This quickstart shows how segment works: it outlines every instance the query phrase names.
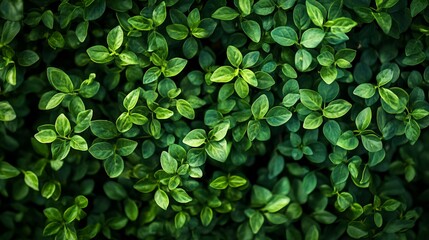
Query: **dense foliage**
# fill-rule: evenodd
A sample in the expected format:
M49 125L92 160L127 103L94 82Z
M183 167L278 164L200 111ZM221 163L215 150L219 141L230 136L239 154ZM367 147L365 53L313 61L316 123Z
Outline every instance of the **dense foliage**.
M173 239L352 239L365 238L394 239L426 239L429 223L429 133L426 129L429 125L429 0L233 0L24 0L0 0L0 239Z

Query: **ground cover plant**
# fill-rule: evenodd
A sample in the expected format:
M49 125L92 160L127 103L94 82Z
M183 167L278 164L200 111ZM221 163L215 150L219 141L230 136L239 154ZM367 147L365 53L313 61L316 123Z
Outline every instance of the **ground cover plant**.
M429 223L429 131L429 4L428 0L236 0L232 1L220 0L0 0L0 239L312 239L426 239Z

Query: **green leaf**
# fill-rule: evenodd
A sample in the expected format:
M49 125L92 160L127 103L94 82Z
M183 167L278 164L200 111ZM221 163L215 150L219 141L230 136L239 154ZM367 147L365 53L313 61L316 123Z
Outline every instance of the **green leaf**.
M390 13L382 12L372 12L372 14L374 17L376 21L385 34L387 34L389 33L392 26L392 17L388 14Z
M332 65L328 67L323 66L321 69L320 74L322 78L325 83L330 84L334 82L337 78L338 74L338 72L337 68L333 65Z
M139 210L137 205L135 201L131 199L127 198L124 202L124 206L125 214L131 221L133 221L137 220L139 214Z
M388 8L392 8L399 0L376 0L376 5L378 9Z
M289 120L292 116L292 114L287 108L279 106L277 106L270 109L265 117L268 124L272 126L280 126L284 124L289 121Z
M240 76L249 84L254 87L258 86L258 81L255 74L252 70L246 69L241 69L240 71L239 69Z
M0 7L0 16L5 19L11 21L21 21L24 16L23 12L24 8L23 6L24 1L20 0L5 0L1 2Z
M118 138L115 144L116 152L118 154L121 156L128 156L132 154L137 147L138 143L136 141L124 138Z
M107 142L96 142L98 143L94 143L89 149L89 152L93 157L97 159L104 160L108 158L114 154L115 150L112 144L111 144Z
M104 162L104 168L107 174L110 178L114 178L119 177L122 173L124 169L124 162L121 156L117 154L114 154L106 159Z
M309 28L311 29L307 29L302 35L301 39L300 44L307 48L316 48L323 40L325 36L325 32L321 29L317 28Z
M245 16L250 14L251 13L253 1L251 3L251 0L238 0L238 7L241 11L242 12L242 16Z
M223 121L215 126L209 133L209 136L210 140L217 141L219 141L225 138L226 135L230 126L230 122L228 121Z
M319 127L323 122L323 116L318 112L313 112L306 116L303 123L303 128L306 129L315 129Z
M219 8L212 14L212 18L225 21L232 20L239 16L240 15L237 11L232 8L225 6Z
M328 51L324 51L317 56L317 61L318 59L319 64L325 67L329 67L330 66L335 62L335 58L333 54L332 53Z
M249 68L254 66L258 61L260 56L260 52L258 51L251 51L253 52L249 52L243 57L242 66L244 68Z
M358 222L350 222L347 227L347 234L351 237L357 239L362 238L368 235L368 233L365 229L365 225L362 224L364 223Z
M169 200L168 196L165 191L161 190L163 189L159 189L155 192L154 199L155 201L158 206L164 210L167 210L169 204Z
M95 121L91 121L90 127L91 131L95 136L100 138L103 139L111 139L115 138L118 134L115 124L110 121L104 120L93 120Z
M8 101L0 101L0 121L11 121L15 119L16 119L16 114L13 108Z
M18 62L19 65L26 67L30 66L36 63L40 59L39 55L35 52L31 50L25 50L17 54Z
M132 127L132 122L128 113L129 112L125 112L121 114L116 121L116 127L119 132L124 133L131 129Z
M426 0L412 0L411 3L410 8L411 12L411 16L414 17L424 10L426 9L429 4L429 2Z
M203 226L207 226L212 222L213 216L213 210L209 207L208 206L204 206L201 211L200 214L200 216L201 222Z
M362 131L366 129L367 129L371 122L372 118L372 112L370 107L368 107L359 112L359 113L356 118L355 122L358 130Z
M336 166L335 167L331 173L331 179L334 185L339 186L347 181L347 180L349 176L349 171L346 165L342 163L341 163Z
M7 162L3 161L0 161L0 179L6 179L13 178L19 175L20 173L20 171L16 168Z
M89 23L88 21L84 21L80 23L79 23L76 28L75 34L79 41L83 43L87 37L89 25Z
M332 33L347 33L351 31L351 29L357 26L357 22L347 17L341 17L331 20L327 21L323 26L330 27Z
M353 105L348 102L344 100L340 99L338 99L329 103L323 110L323 115L328 118L338 118L344 116L351 108L352 106Z
M124 38L124 34L122 29L121 26L118 25L118 26L109 31L108 35L107 36L107 41L108 47L111 52L116 52L122 45Z
M300 89L299 91L300 95L300 99L302 104L309 109L314 111L321 110L321 108L323 100L321 95L317 92L313 90L307 89Z
M177 188L171 191L171 195L175 201L179 202L180 203L187 203L192 201L192 199L184 189L180 188Z
M424 118L428 116L429 116L429 111L424 109L415 109L411 112L411 116L416 120L419 120Z
M309 194L312 192L313 192L317 185L317 179L315 173L316 172L309 172L308 175L307 173L303 179L302 186L303 191L307 194Z
M232 66L238 68L242 62L243 58L243 57L239 49L238 50L235 46L229 45L227 48L227 57Z
M369 152L377 152L383 149L383 145L379 137L374 134L369 134L367 135L362 135L361 137L362 143L365 149Z
M279 26L281 27L276 27L276 28L272 30L270 34L274 41L280 45L283 46L291 46L297 43L298 43L298 36L294 29L290 27L284 26Z
M174 112L168 109L161 107L157 107L154 111L155 115L156 113L156 118L159 119L167 119L173 116L174 114Z
M256 21L252 20L246 20L241 22L241 26L244 32L250 39L251 40L256 43L260 42L261 38L261 30L260 26Z
M382 100L385 103L390 107L393 109L398 109L396 108L400 107L400 100L398 96L391 90L386 88L381 87L380 89L379 87L379 93Z
M379 87L383 86L390 82L393 78L393 71L390 69L384 69L377 74L376 79Z
M421 130L419 125L415 120L411 119L406 123L405 130L405 134L408 140L413 144L417 141L420 135Z
M235 175L233 175L228 178L228 185L233 188L237 188L243 186L247 183L247 180L245 178Z
M317 26L322 28L323 26L324 20L324 16L322 11L315 5L310 2L312 1L306 1L305 6L306 4L306 7L307 13L313 23Z
M257 98L252 104L251 107L251 111L253 115L256 120L261 119L263 119L269 109L269 102L267 96L264 94L263 94Z
M152 28L153 30L153 20L151 19L146 18L142 16L135 16L128 18L127 22L134 28L141 31L150 31Z
M24 181L26 185L36 191L39 191L39 181L37 176L34 172L30 171L23 171L24 177Z
M291 78L297 78L298 75L297 74L294 68L290 65L286 63L284 64L283 64L281 69L283 74L288 77Z
M355 135L354 135L353 131L349 130L341 134L336 144L340 147L346 150L354 150L359 145L359 141Z
M133 109L136 105L138 101L140 94L140 88L136 89L135 89L129 93L127 95L124 99L123 102L123 106L129 111Z
M66 93L70 93L73 92L74 88L73 84L70 78L65 72L60 69L52 67L48 67L47 72L47 76L50 83L56 90Z
M175 174L177 170L178 166L177 160L172 157L168 152L164 151L161 154L161 158L160 160L162 168L166 173L171 174Z
M58 134L63 137L65 137L71 133L71 128L70 123L66 116L64 114L60 114L57 118L55 122L55 129Z
M295 65L296 69L302 72L306 71L310 66L312 62L312 56L307 50L303 49L299 49L295 54Z
M145 73L143 77L143 84L149 84L156 81L160 77L161 73L162 73L160 68L156 67L150 67Z
M114 59L114 57L110 55L110 53L108 49L104 46L100 45L96 45L87 49L87 51L86 51L92 61L96 63L101 64L108 63Z
M290 203L291 199L289 197L285 196L278 195L274 195L272 199L268 202L264 208L261 209L264 211L268 211L266 212L274 213L279 211Z
M166 70L165 68L164 75L166 77L172 77L178 75L185 67L188 61L186 59L180 58L171 58L167 63Z
M88 146L86 141L83 137L78 135L74 135L70 140L70 147L76 150L82 151L86 151L88 150Z
M43 230L43 236L49 236L57 234L63 227L63 225L59 222L55 221L47 224Z
M76 124L74 128L74 132L76 133L80 133L86 130L90 125L93 113L92 109L89 109L78 113L76 120Z
M324 125L323 129L323 133L324 135L331 144L336 145L337 142L341 134L341 129L339 124L334 120L328 120Z
M176 107L179 114L186 118L191 119L191 120L195 118L195 112L190 103L187 101L183 99L178 99L176 103Z
M167 16L166 5L166 4L163 0L159 5L155 7L152 13L152 17L155 27L160 26L165 20Z
M225 189L228 187L228 178L225 176L220 176L215 179L210 183L210 187L216 189L220 190Z
M184 143L189 146L194 147L199 147L205 143L207 138L206 132L202 129L195 129L186 134L186 135L183 140L183 144Z
M227 141L224 139L218 142L212 141L206 144L205 150L208 155L213 159L220 162L225 162L228 156Z
M359 85L354 89L353 94L362 98L367 99L372 97L376 93L376 89L375 86L369 83L363 83Z
M54 15L51 10L46 10L42 15L42 21L45 26L50 29L52 29L54 26Z
M243 79L244 78L238 77L236 81L234 83L234 87L235 91L240 98L244 98L248 96L249 92L249 87L248 83Z
M219 83L223 83L230 82L233 78L237 76L238 72L233 68L230 66L221 66L214 71L210 78L210 81Z
M182 40L186 39L189 33L188 27L182 24L171 24L166 27L167 33L172 39L178 40Z
M80 210L78 206L74 205L73 205L69 207L64 211L63 218L66 223L70 223L72 222L78 217L79 211Z
M259 211L255 211L251 216L249 220L249 223L253 233L256 234L257 234L264 223L264 216Z
M181 212L176 213L174 220L176 229L182 229L185 224L187 220L187 216L183 211L179 211Z

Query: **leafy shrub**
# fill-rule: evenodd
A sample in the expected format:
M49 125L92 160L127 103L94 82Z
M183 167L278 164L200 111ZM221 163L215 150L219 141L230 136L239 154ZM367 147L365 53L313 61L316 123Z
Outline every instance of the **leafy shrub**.
M149 1L115 0L1 0L0 5L1 29L0 94L0 203L1 239L37 239L45 237L59 239L172 239L346 239L350 238L425 239L428 233L428 178L429 134L425 129L429 124L429 104L427 100L429 81L429 9L427 0L314 0L214 0L204 1L182 0Z

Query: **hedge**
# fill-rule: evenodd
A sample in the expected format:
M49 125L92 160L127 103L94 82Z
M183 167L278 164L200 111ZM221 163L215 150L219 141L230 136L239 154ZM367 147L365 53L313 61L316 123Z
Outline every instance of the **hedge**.
M429 0L236 0L232 1L220 0L0 0L0 227L0 239L247 239L425 239L429 233L429 131Z

